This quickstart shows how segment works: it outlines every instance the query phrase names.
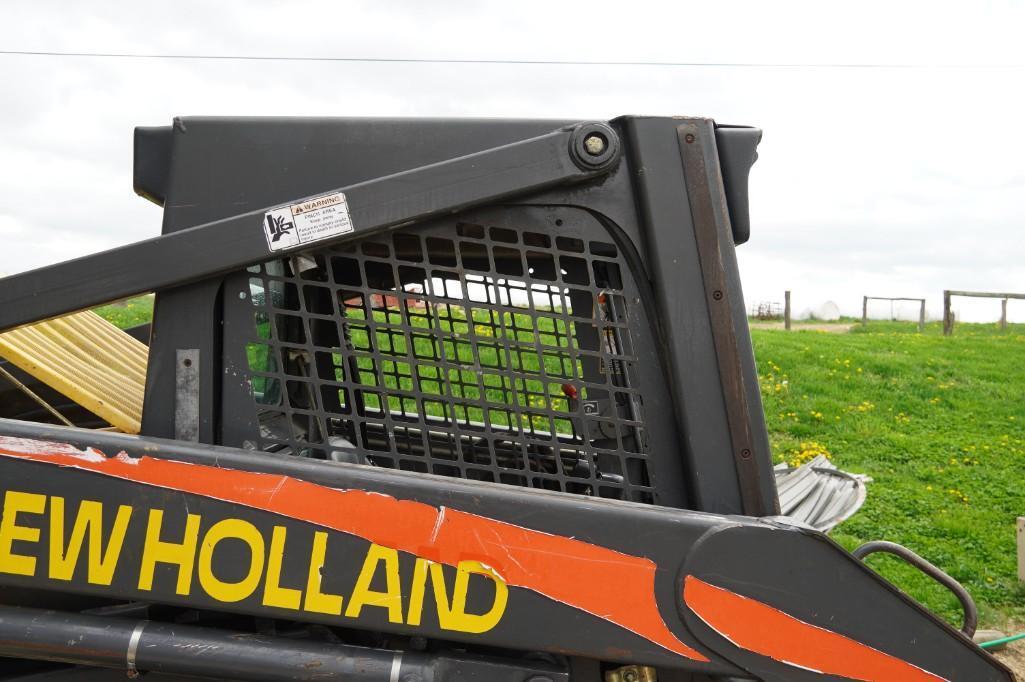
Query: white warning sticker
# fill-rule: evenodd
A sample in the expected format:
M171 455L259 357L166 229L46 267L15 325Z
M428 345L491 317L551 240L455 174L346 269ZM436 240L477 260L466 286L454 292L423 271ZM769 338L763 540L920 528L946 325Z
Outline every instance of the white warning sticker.
M264 229L268 244L271 251L283 250L340 235L352 232L354 228L351 221L345 195L339 192L320 196L295 204L274 209L265 213Z

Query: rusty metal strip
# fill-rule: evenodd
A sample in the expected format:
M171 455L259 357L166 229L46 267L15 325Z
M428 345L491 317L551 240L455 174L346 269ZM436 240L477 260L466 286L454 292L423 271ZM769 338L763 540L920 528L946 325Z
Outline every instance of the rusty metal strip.
M755 456L749 409L720 245L720 235L731 234L729 224L720 225L714 206L713 189L722 197L721 177L711 178L703 156L703 147L711 141L711 127L700 128L692 123L678 126L677 132L705 292L710 316L711 327L739 485L743 512L752 516L762 516L776 513L773 504L763 496L758 460ZM728 221L728 216L723 208L721 220Z

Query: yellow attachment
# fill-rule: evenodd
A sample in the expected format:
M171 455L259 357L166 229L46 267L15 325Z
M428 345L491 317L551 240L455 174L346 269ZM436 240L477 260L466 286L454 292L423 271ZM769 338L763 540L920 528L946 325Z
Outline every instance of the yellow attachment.
M126 433L138 433L140 429L148 352L147 346L90 311L86 311L24 327L0 334L0 356Z

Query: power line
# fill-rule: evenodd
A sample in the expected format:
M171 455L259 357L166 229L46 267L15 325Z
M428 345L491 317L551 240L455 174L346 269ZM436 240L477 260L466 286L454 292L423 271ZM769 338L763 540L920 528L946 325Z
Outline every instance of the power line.
M412 58L293 56L227 55L203 54L82 52L81 52L0 50L0 56L15 56L154 60L193 60L368 63L403 64L561 66L719 68L790 69L1016 69L1025 68L1025 64L926 64L904 63L809 63L707 62L633 61L549 60L515 59Z

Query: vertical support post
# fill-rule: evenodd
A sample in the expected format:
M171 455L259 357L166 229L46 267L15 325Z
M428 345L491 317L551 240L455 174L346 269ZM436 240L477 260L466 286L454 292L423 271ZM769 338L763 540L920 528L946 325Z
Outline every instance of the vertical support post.
M943 332L945 337L951 335L953 328L953 315L951 309L951 295L949 290L944 290L943 295Z
M919 332L924 333L925 328L926 306L926 302L924 298L920 302L919 325Z
M1018 577L1019 581L1025 582L1025 517L1017 517L1017 533L1016 531L1017 540L1016 544L1017 548L1017 555Z
M868 297L863 295L862 323L862 327L867 326L867 313Z
M1001 302L1001 308L1000 329L1004 332L1007 328L1007 309L1008 299L1004 298Z
M785 330L791 330L791 291L786 289L785 293L784 322Z

